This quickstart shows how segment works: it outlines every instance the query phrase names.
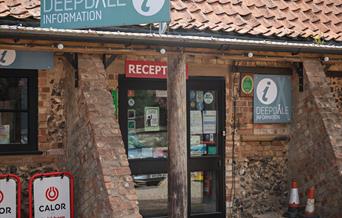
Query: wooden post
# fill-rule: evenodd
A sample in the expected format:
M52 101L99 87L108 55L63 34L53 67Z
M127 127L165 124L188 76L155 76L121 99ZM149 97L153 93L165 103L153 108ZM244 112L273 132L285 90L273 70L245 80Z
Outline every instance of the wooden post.
M187 172L187 142L186 95L186 63L184 53L176 54L168 55L168 72L167 85L168 103L167 107L168 113L168 133L169 151L168 161L169 165L168 176L168 217L173 218L184 218L188 215Z

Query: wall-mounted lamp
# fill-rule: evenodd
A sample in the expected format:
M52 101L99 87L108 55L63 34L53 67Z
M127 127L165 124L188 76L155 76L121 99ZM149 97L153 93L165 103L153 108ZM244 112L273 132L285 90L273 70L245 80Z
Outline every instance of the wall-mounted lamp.
M64 49L64 45L61 43L60 42L57 46L58 49L60 50Z
M166 55L166 49L165 48L161 48L160 50L160 54L164 55L165 53Z
M323 59L324 62L327 62L331 59L327 56L325 56Z

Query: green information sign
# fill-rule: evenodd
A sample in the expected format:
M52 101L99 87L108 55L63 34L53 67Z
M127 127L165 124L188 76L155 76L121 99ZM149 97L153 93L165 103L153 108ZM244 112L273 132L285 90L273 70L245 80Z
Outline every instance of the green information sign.
M291 83L291 76L279 75L255 75L254 79L255 83L254 96L254 123L287 123L291 121L292 106Z
M162 22L166 22L170 21L170 0L41 0L41 27L48 28L61 28L65 29L80 28L105 27L127 25Z

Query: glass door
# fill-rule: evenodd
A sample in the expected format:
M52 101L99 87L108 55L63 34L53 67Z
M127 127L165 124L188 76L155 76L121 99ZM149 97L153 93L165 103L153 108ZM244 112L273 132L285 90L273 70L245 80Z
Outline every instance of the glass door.
M167 173L168 142L167 137L167 101L166 80L144 79L128 79L120 77L119 86L120 126L138 198L140 213L145 217L167 217L168 186ZM224 185L223 181L224 175L224 158L224 143L222 133L224 121L224 79L207 77L205 78L190 78L187 83L188 133L188 145L189 195L189 214L193 217L201 216L216 217L224 217Z
M208 77L204 78L191 78L188 87L188 127L189 185L190 217L225 217L224 180L224 141L225 103L224 99L225 83L223 78L217 78Z

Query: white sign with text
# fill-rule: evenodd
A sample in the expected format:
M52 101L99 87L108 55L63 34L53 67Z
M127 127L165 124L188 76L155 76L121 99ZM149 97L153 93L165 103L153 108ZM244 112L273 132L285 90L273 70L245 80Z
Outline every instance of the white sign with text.
M35 179L33 183L34 199L34 217L41 218L48 218L52 217L65 218L70 218L71 211L70 198L70 180L67 176L61 177L60 175L56 177L40 178Z
M5 178L4 179L0 179L0 218L16 218L17 212L16 210L17 206L17 202L16 181L10 178L9 179Z

